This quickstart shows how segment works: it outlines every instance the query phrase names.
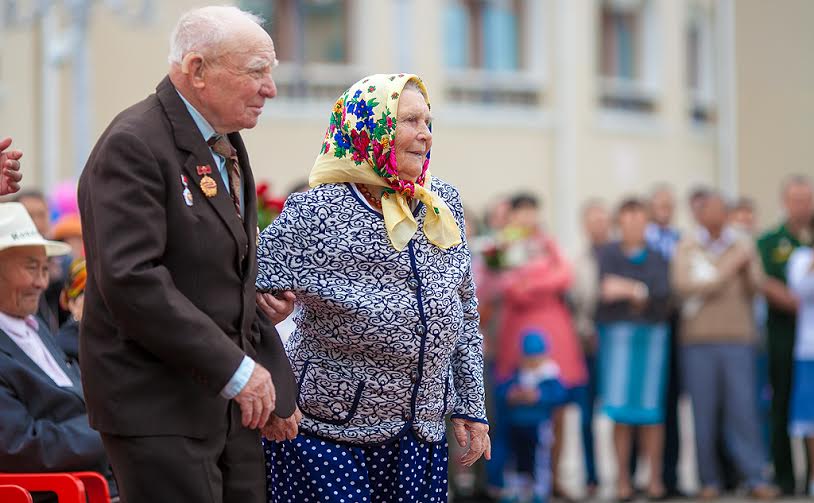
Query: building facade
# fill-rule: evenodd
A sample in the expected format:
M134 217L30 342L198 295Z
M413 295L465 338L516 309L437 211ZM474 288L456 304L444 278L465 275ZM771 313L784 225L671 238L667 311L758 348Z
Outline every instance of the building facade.
M585 198L599 196L611 202L626 194L643 194L659 181L673 184L681 201L690 187L703 184L756 197L764 224L777 217L778 181L789 172L814 172L811 161L814 126L814 62L805 52L814 45L814 3L806 0L545 0L244 0L236 3L267 18L282 64L273 71L279 90L254 130L244 133L257 179L269 180L279 194L307 176L320 145L332 103L343 89L366 74L394 72L418 73L428 86L435 116L432 171L460 188L467 206L480 211L496 198L521 189L541 195L548 223L568 246L577 243L578 208ZM88 14L85 34L78 37L67 28L76 22L59 6L50 15L7 8L0 39L0 134L15 136L15 144L25 150L26 184L48 187L60 179L75 177L89 148L115 114L148 94L166 72L169 33L181 12L205 2L184 0L98 3ZM86 51L75 51L75 41L85 40ZM115 11L113 4L129 5L131 12Z

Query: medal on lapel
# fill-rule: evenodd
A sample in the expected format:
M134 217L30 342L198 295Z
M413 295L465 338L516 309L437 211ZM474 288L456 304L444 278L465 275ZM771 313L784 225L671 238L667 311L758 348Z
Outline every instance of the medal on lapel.
M193 201L192 194L188 187L188 179L185 175L181 175L181 180L184 187L182 194L186 205L190 207L193 205Z
M210 198L217 195L217 184L214 179L208 176L212 171L209 165L197 165L197 171L198 175L202 176L200 183L200 187L203 193Z

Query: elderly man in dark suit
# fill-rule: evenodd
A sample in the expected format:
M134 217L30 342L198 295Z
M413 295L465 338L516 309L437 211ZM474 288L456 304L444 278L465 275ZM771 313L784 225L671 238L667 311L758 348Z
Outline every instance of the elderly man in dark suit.
M265 477L259 430L278 440L295 437L299 415L295 405L295 381L276 330L256 305L256 191L249 160L238 130L254 127L266 101L277 94L271 71L276 62L273 42L254 16L233 7L205 7L183 14L171 36L170 71L151 96L120 113L98 140L78 184L88 272L80 341L80 356L91 425L100 431L119 483L123 502L172 501L259 503L265 499Z
M59 348L43 321L35 316L40 297L48 283L48 257L67 254L71 251L67 244L43 240L23 205L19 203L0 203L0 472L50 472L91 470L108 473L109 469L100 435L89 426L79 372Z

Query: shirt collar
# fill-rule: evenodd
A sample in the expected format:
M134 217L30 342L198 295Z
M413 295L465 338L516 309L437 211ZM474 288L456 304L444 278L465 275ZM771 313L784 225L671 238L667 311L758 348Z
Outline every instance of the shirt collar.
M721 235L713 241L707 229L702 226L700 226L698 230L698 238L701 245L705 248L715 251L719 251L724 250L733 244L737 238L737 233L731 228L727 226L722 230Z
M0 312L0 329L8 333L16 335L25 335L29 327L36 332L38 328L38 322L32 315L25 318L19 318Z
M184 103L192 118L204 139L204 141L208 141L211 137L216 135L216 131L203 116L181 93L176 90L177 93Z

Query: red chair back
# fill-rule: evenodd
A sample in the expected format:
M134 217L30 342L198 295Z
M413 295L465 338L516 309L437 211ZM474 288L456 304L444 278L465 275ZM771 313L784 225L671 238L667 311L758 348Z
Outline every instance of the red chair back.
M0 502L7 503L34 503L31 494L23 488L17 485L0 485Z
M0 473L0 484L8 484L20 486L29 492L51 492L56 493L59 503L86 503L86 493L83 483L76 477L67 473Z

